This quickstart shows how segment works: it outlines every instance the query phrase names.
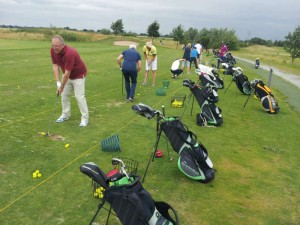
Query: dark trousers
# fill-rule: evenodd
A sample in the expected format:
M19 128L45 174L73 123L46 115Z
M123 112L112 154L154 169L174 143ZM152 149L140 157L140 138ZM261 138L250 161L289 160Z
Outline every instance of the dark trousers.
M175 75L179 76L183 71L182 69L177 69L175 70L171 70L171 72Z
M127 95L127 98L134 98L136 88L137 80L137 71L134 71L122 70L124 78L125 78L125 87ZM131 81L131 85L130 83Z
M196 70L197 68L198 70L197 58L195 57L191 57L190 60L190 69L191 67L193 62L194 62Z

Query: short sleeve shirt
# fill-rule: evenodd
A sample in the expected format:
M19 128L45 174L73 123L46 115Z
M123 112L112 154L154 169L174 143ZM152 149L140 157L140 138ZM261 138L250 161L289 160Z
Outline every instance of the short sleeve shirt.
M86 66L82 60L81 59L78 53L75 49L71 47L66 45L60 54L56 54L51 47L51 55L52 63L55 64L59 65L64 74L66 70L71 71L70 77L68 78L73 79L77 79L82 78L86 76L87 70Z
M157 50L155 46L152 46L150 50L146 47L146 44L143 48L143 52L146 53L147 56L150 56L157 55Z
M135 49L131 48L132 49L128 49L122 52L123 58L124 56L124 61L122 65L122 69L125 70L132 71L136 71L137 69L137 62L142 59L140 55Z

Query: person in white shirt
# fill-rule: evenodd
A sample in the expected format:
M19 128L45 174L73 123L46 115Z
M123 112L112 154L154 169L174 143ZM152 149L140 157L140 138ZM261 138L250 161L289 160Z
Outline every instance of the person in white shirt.
M202 48L202 44L201 46L200 41L196 41L198 42L194 45L196 48L198 53L197 58L197 63L200 64L202 56L201 57Z
M185 59L176 59L172 64L171 66L172 78L176 78L184 71L178 67L180 67L180 62L185 61Z

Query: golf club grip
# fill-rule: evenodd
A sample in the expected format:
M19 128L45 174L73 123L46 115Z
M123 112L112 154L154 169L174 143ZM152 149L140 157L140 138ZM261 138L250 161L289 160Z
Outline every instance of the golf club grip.
M163 104L162 107L163 116L165 116L165 108Z

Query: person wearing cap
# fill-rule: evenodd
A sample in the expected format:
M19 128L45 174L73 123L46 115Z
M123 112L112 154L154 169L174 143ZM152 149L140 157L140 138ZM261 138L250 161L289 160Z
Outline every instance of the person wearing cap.
M153 75L152 86L155 86L156 80L157 62L157 52L156 48L151 42L147 42L145 46L143 48L143 52L146 60L145 73L144 80L142 84L143 85L147 85L147 80L150 68L152 71Z
M132 44L131 44L128 49L124 51L118 56L117 61L118 65L119 65L125 79L125 85L126 93L127 95L125 100L133 102L134 100L135 91L136 87L138 72L140 71L141 67L141 55L136 50L136 45ZM122 63L122 59L124 59L123 64ZM130 79L131 81L131 86L130 83Z
M190 70L193 62L194 64L196 69L198 69L197 57L198 53L198 52L195 46L193 44L190 57Z

